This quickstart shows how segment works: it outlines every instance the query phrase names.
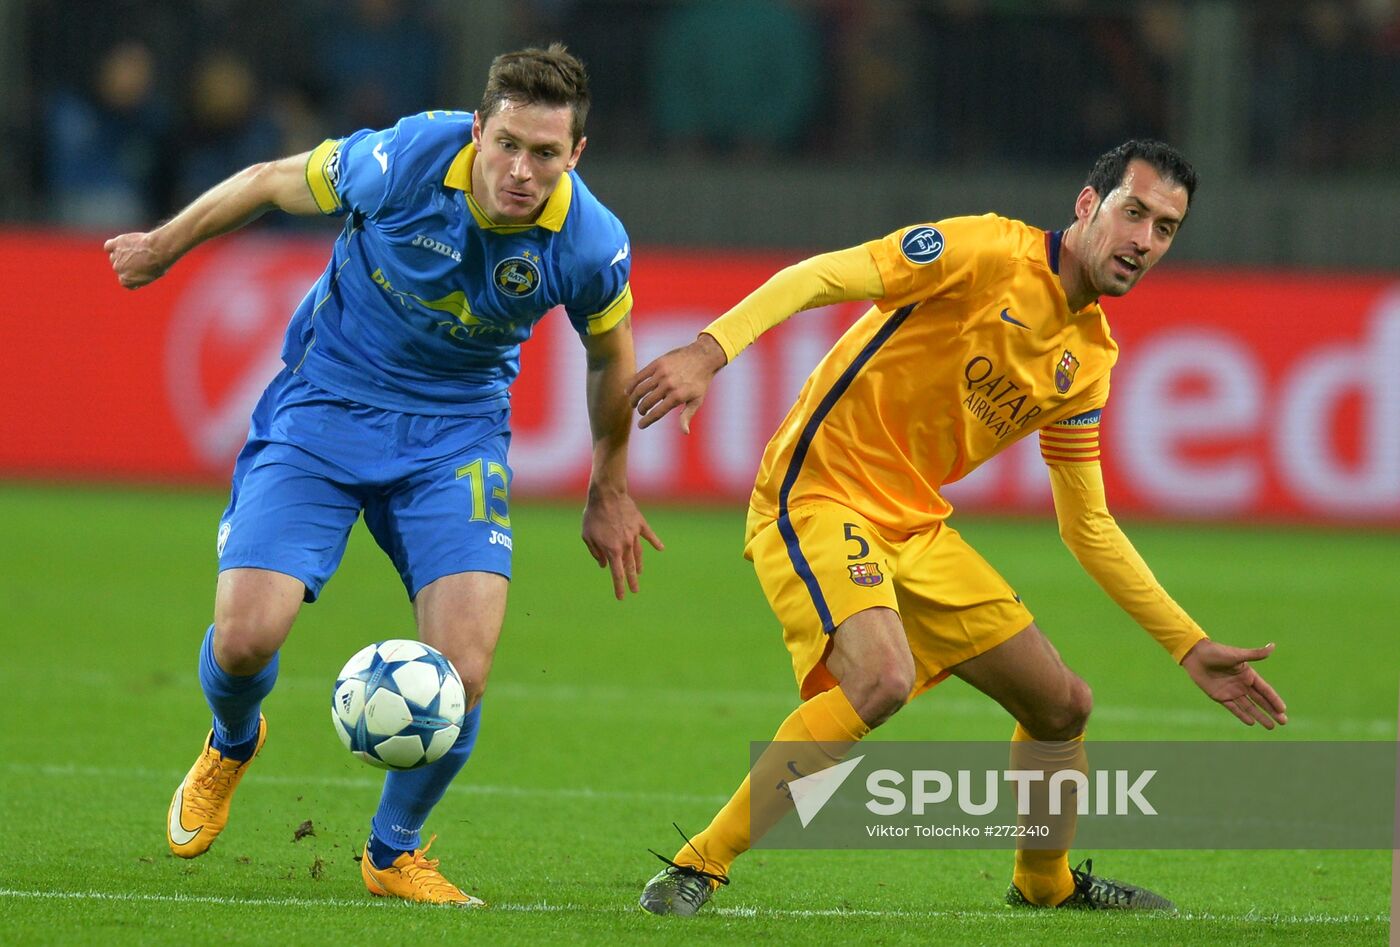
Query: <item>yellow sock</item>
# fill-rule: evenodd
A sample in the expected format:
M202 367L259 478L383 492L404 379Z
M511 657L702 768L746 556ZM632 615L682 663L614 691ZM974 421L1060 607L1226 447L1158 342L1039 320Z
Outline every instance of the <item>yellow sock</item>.
M743 783L708 826L675 856L675 862L726 875L734 859L793 808L785 783L793 777L789 765L805 776L839 762L849 748L870 731L853 707L839 685L804 702L778 728L771 747L757 761ZM752 792L756 779L761 791Z
M1074 882L1068 865L1068 845L1073 836L1077 816L1076 801L1067 791L1061 797L1060 817L1049 817L1047 783L1034 784L1039 790L1031 793L1031 814L1022 820L1034 823L1049 823L1052 827L1052 838L1055 844L1065 846L1051 850L1018 847L1012 882L1031 903L1052 906L1061 903L1074 892ZM1069 741L1038 742L1018 724L1013 737L1012 768L1040 770L1050 773L1070 769L1087 772L1087 758L1083 743L1083 734Z

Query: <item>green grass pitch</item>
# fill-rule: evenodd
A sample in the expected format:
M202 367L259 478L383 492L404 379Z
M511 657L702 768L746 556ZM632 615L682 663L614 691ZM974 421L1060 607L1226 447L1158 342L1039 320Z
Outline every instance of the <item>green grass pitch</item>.
M475 755L428 826L449 876L492 904L479 913L390 903L366 895L355 864L378 793L379 775L344 752L327 718L334 672L365 642L412 634L411 614L392 568L362 529L320 603L305 609L283 655L281 680L266 704L270 740L239 792L229 829L205 858L187 862L169 856L162 833L168 800L209 725L195 675L198 642L211 613L215 533L222 493L0 485L0 825L0 941L17 944L714 942L1004 943L1381 943L1389 933L1389 852L1098 852L1098 870L1166 892L1183 910L1176 918L1014 911L999 905L1011 870L1009 852L753 852L737 863L733 881L697 919L653 918L634 907L641 884L659 867L647 847L670 853L678 843L670 822L698 831L742 776L751 739L767 739L795 702L787 655L749 567L739 556L741 511L648 509L669 550L647 556L642 594L620 605L578 541L577 507L516 503L516 580ZM1240 644L1280 643L1263 670L1288 701L1292 725L1273 736L1245 729L1207 699L1076 567L1047 521L958 520L963 532L1016 586L1069 663L1095 688L1091 739L1395 739L1397 709L1396 582L1400 534L1131 524L1128 531L1169 590L1220 640ZM958 682L948 682L900 713L876 739L1004 739L1012 729L1002 710ZM293 842L296 827L310 819L316 834Z

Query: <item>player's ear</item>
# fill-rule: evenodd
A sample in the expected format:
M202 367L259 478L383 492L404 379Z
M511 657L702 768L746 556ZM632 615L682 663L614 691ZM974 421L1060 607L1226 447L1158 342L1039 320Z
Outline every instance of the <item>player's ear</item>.
M479 152L482 142L482 123L479 112L473 112L473 118L471 130L472 142L476 147Z
M579 139L572 152L565 170L570 171L574 169L587 143L587 137L584 136Z
M1099 196L1093 188L1086 185L1079 194L1075 203L1075 215L1078 220L1087 222L1096 212L1099 201Z

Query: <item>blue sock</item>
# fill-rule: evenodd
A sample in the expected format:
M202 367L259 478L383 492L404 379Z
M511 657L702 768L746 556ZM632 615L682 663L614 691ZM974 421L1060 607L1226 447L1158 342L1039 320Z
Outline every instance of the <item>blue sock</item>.
M447 753L433 764L413 770L390 772L386 777L379 806L372 820L369 848L372 863L379 868L388 867L399 854L421 848L420 831L430 812L441 799L452 781L465 764L475 745L482 707L479 702L465 717L459 736Z
M261 702L272 690L278 672L279 656L275 655L270 663L256 674L245 676L230 675L220 667L213 654L214 626L210 625L200 650L199 679L207 701L213 713L213 747L230 760L248 760L256 747Z

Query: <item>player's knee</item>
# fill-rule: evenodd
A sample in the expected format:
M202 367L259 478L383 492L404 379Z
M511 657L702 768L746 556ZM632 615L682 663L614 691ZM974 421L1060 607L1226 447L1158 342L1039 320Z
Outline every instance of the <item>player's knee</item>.
M869 722L872 727L877 727L898 712L908 701L913 679L912 674L892 673L880 678L872 700L872 718Z
M1073 700L1072 705L1078 717L1078 723L1081 730L1086 726L1093 707L1093 697L1091 688L1084 680L1075 677L1072 688Z
M906 656L893 655L873 668L864 668L851 676L854 680L842 682L843 689L860 717L871 728L877 727L894 715L907 702L913 686L914 670L911 659Z
M1092 708L1092 692L1088 684L1076 676L1070 675L1063 698L1054 704L1044 708L1033 732L1037 739L1050 740L1071 740L1084 733Z
M450 653L444 652L461 679L469 707L474 706L484 694L492 656L488 654L479 654L469 650L458 650Z
M230 570L220 574L215 604L213 652L220 666L231 675L243 676L257 673L270 662L287 637L301 605L302 583L289 577L257 570Z
M264 623L235 614L222 617L216 621L213 649L216 662L228 673L235 676L245 676L258 673L271 662L286 635L285 631L270 628Z

